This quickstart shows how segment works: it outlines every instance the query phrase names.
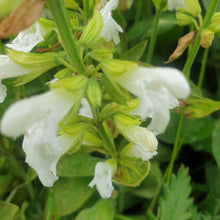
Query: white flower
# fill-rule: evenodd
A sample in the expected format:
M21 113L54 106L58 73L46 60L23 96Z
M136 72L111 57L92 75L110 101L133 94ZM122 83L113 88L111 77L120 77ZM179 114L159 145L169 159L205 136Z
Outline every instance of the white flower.
M190 92L190 88L188 83L185 77L179 70L171 68L164 68L160 67L156 68L138 67L136 69L129 71L129 70L115 80L118 83L140 99L140 104L137 109L132 112L132 114L140 116L143 119L150 118L152 119L148 127L155 135L159 134L165 131L166 128L170 119L169 109L172 109L179 105L178 99L183 99L187 97Z
M52 186L54 182L59 178L56 175L56 165L59 159L67 150L69 146L62 144L63 142L62 138L57 137L57 130L59 121L65 116L74 103L74 97L72 97L72 93L65 92L61 90L52 90L43 94L32 97L19 101L10 107L5 113L1 122L1 130L4 135L15 138L23 134L25 134L23 142L23 149L26 154L26 161L32 168L36 170L43 185L48 186Z
M43 36L45 33L44 29L36 22L35 24L34 24L29 28L19 33L15 39L9 44L6 44L6 46L14 50L19 51L25 52L27 53L31 51L36 45L44 40Z
M0 102L1 104L4 100L7 94L6 92L7 90L6 86L5 86L1 84L1 79L0 82Z
M167 2L168 6L168 10L172 10L171 11L175 9L175 10L179 8L184 6L184 0L168 0L168 4Z
M197 15L201 13L201 8L199 3L198 0L168 0L168 4L167 2L168 8L170 10L174 10L174 9L190 15L195 16L199 16Z
M81 109L80 107L78 115L83 116L88 118L93 119L93 117L89 103L87 99L86 98L82 98L81 103Z
M106 3L106 4L100 11L101 15L103 19L103 27L101 32L100 35L102 37L108 41L113 40L115 44L117 44L121 41L120 40L118 32L123 32L122 28L116 23L112 17L111 11L116 9L118 5L118 0L110 0L110 1Z
M134 125L131 124L128 117L123 115L118 114L114 116L114 122L119 132L125 136L125 138L129 140L131 143L122 150L121 155L131 157L141 158L143 162L144 161L151 159L153 156L157 154L157 148L158 142L156 138L152 132L145 128Z
M7 90L5 86L1 84L1 80L7 78L11 78L27 74L31 71L27 69L19 66L12 61L7 55L0 55L0 95L0 103L3 102L6 96L6 90Z
M90 186L91 188L95 185L102 198L110 198L114 188L111 181L112 177L116 171L116 166L115 162L112 163L113 160L112 159L110 163L107 162L109 161L103 162L99 162L96 164L95 171L95 175L93 179L89 184L89 188Z

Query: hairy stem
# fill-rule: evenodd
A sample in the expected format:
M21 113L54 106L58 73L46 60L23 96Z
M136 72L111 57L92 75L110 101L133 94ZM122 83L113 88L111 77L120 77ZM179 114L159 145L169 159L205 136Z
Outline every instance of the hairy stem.
M207 61L208 56L209 48L207 48L204 50L203 59L202 57L202 61L199 77L198 84L198 88L201 89L203 83L205 72Z
M158 27L159 23L159 20L161 12L160 9L156 9L156 13L154 21L153 30L150 41L147 57L146 61L147 63L151 63L155 47L157 36Z
M57 26L58 30L62 43L63 46L68 55L70 62L76 69L78 74L84 74L85 70L82 60L77 49L77 45L73 39L69 22L67 15L68 14L65 7L64 2L63 0L48 0L50 8Z

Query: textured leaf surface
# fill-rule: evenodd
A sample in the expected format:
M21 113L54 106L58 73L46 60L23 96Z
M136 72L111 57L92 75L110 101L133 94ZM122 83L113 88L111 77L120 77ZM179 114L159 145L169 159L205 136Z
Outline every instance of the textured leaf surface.
M15 205L10 203L0 201L0 219L3 220L13 220L15 215L19 208L17 208L19 207Z
M212 142L212 149L213 155L218 166L220 169L220 120L219 120L216 125L215 129L213 133Z
M150 162L148 161L144 161L144 162L139 159L131 158L124 158L121 160L119 160L118 170L115 176L115 177L120 184L127 186L138 186L144 178L148 175L150 168Z
M82 206L85 201L90 197L93 191L88 185L92 178L87 178L83 177L85 178L63 178L56 182L53 188L53 192L55 197L55 201L58 209L59 216L64 216L69 214L73 212Z
M190 179L188 175L188 169L184 168L180 168L178 172L177 176L172 175L169 185L165 184L163 191L163 195L161 199L160 200L161 218L159 219L168 220L182 220L189 219L190 215L187 211L187 209L191 206L192 202L192 199L188 199L191 192Z
M68 155L64 155L60 160L57 167L57 172L58 176L66 177L89 176L93 176L94 174L95 169L95 165L103 159L93 157L87 154L82 154L78 153L76 154Z
M100 219L107 220L113 220L114 216L114 209L112 200L108 200L100 199L93 207L86 209L82 210L76 218L76 220L102 220Z

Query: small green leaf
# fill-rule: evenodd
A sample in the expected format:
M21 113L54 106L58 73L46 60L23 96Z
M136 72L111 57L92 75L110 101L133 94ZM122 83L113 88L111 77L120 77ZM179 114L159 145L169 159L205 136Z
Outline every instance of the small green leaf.
M41 53L42 54L36 53L26 53L12 50L8 49L8 56L17 64L22 67L30 70L31 71L27 74L18 78L15 82L17 86L19 86L28 83L42 74L55 67L60 65L60 62L58 61L58 57L62 55L53 52Z
M216 124L215 130L214 130L212 138L212 147L213 157L214 157L217 164L220 169L220 119Z
M188 117L192 119L195 118L202 118L220 109L220 101L214 101L210 99L202 97L203 96L192 96L188 98L181 103L181 108L178 109L178 110Z
M98 50L94 50L88 53L89 54L87 55L98 62L102 62L103 60L112 59L113 57L114 50L112 49L113 50L107 49L102 49Z
M93 207L82 210L77 216L75 220L109 220L113 220L114 218L114 210L113 201L109 199L109 200L100 199Z
M19 207L13 204L1 201L0 202L0 216L1 220L13 220L16 213L19 209Z
M190 218L190 215L187 210L192 204L192 199L188 198L191 192L190 179L188 175L188 169L183 167L181 167L178 172L177 176L172 175L169 185L164 185L163 191L163 195L160 199L160 207L161 215L160 219L167 220L185 220Z
M150 162L148 161L144 161L144 162L139 159L131 158L124 158L120 160L118 160L118 169L116 175L114 176L119 183L126 186L138 186L144 178L148 175L150 168Z
M91 46L91 44L99 35L102 29L103 25L103 20L101 14L97 11L96 10L92 18L87 25L84 30L81 36L79 41L81 45L82 45L87 48Z
M7 190L7 189L13 178L14 177L10 174L6 174L8 175L0 175L0 195L3 195Z
M55 199L55 200L58 210L59 217L67 215L75 211L82 206L85 201L91 196L93 191L88 185L91 180L91 178L81 177L77 178L73 177L75 178L63 178L56 182L53 187L53 191Z
M57 174L58 176L67 177L73 177L92 176L94 175L95 167L98 162L102 161L102 159L85 154L75 153L76 154L68 155L64 155L59 161L57 167Z
M127 91L126 91L120 87L113 81L109 79L104 75L103 75L101 79L101 83L102 83L105 89L112 99L117 103L125 105L127 101L130 97Z
M132 190L131 191L133 194L140 197L149 199L153 197L156 190L160 183L162 176L161 171L158 166L154 165L156 164L151 164L151 168L147 177L142 181L140 185Z
M143 54L146 48L148 41L149 40L144 40L146 41L143 41L139 43L133 47L121 56L121 60L122 59L128 60L139 61Z

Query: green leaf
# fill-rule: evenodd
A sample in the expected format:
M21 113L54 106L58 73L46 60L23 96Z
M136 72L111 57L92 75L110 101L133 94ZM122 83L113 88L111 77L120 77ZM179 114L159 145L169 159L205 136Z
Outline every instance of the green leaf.
M6 174L8 175L0 175L0 195L2 195L7 191L8 187L11 182L13 178L14 177L10 174Z
M192 143L205 139L210 136L211 136L214 129L214 124L213 120L207 117L205 118L190 120L184 117L180 135L182 143ZM171 111L171 119L168 126L166 130L163 134L159 135L158 138L166 143L174 143L175 141L176 133L177 131L180 118L180 115L173 111Z
M146 41L143 41L139 43L133 47L121 56L121 59L128 60L130 60L139 61L143 54L146 48L148 41L149 40L144 40Z
M77 216L75 220L102 220L113 220L114 218L114 210L113 201L109 199L109 200L100 199L93 207L82 210Z
M137 196L140 197L149 199L153 197L156 190L160 183L162 175L161 171L158 166L154 165L156 164L151 164L151 168L147 177L147 178L142 181L140 185L132 190L131 189L131 193L132 193Z
M37 174L35 170L34 170L30 167L29 166L28 171L26 177L25 182L28 183L34 180L37 176Z
M164 185L163 191L163 195L160 199L160 204L161 218L159 219L168 220L182 220L189 219L190 215L187 210L191 205L193 200L188 198L191 192L190 179L188 175L188 169L183 167L181 167L178 172L177 176L172 175L169 185Z
M115 176L116 180L122 185L129 186L138 186L144 178L148 175L150 168L150 162L148 161L141 161L140 159L132 158L124 158L118 161L118 170Z
M126 105L126 103L130 97L127 91L126 91L119 86L113 81L108 78L104 75L103 75L101 79L101 83L102 83L105 89L112 99L117 103L121 104Z
M64 155L59 161L57 167L57 175L63 177L73 177L93 176L94 174L96 164L103 160L100 158L94 157L87 154L83 154L77 153L76 154L68 155Z
M56 182L53 187L53 191L55 199L56 204L58 209L58 212L59 216L64 216L69 214L75 211L80 208L87 199L91 196L93 191L88 185L92 178L81 177L77 178L73 177L75 178L63 178Z
M8 50L8 56L17 64L22 67L30 70L31 71L27 74L18 78L15 82L17 86L19 86L28 83L42 74L55 67L60 65L60 63L58 59L61 55L57 53L53 52L41 53L42 54L36 53L27 53L16 51L9 49Z
M206 168L205 173L206 178L208 185L210 189L210 192L214 195L215 199L220 199L220 171L217 166L210 166Z
M0 214L1 220L13 220L14 217L16 213L19 209L19 207L13 204L1 201L0 202Z
M220 169L220 146L219 148L220 144L220 119L216 124L215 130L214 130L212 138L212 147L213 157L214 157L217 164Z
M91 46L91 44L99 35L102 29L103 25L103 20L101 14L97 11L96 10L92 18L86 26L81 36L79 41L81 45L82 45L87 48Z
M210 99L202 97L203 96L191 96L182 102L181 107L182 108L178 108L178 111L183 113L188 117L192 119L195 118L202 118L220 109L220 101L214 101Z
M128 42L129 42L140 37L144 38L143 37L143 36L148 37L150 37L152 33L154 19L150 19L148 18L137 22L131 27L127 33L127 38ZM177 23L177 22L176 18L175 18L169 14L168 14L161 16L161 17L159 21L158 34L158 36L163 34L167 32L173 28Z

